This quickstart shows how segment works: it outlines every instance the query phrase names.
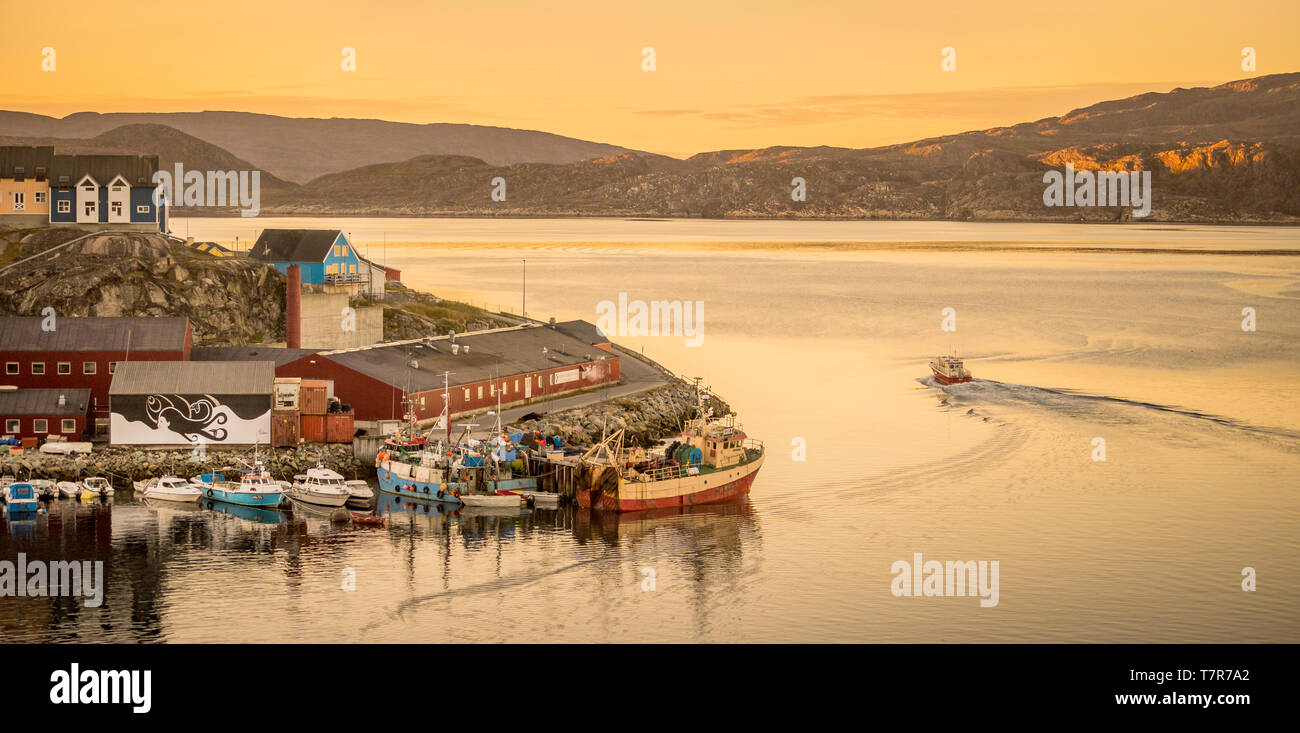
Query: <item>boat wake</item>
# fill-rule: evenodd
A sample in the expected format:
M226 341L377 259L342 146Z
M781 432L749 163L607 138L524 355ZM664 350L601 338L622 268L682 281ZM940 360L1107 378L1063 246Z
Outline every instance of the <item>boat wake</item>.
M921 384L941 390L945 394L941 404L950 409L972 410L974 405L1001 405L1049 410L1067 418L1106 424L1125 425L1149 425L1154 416L1170 418L1189 426L1227 430L1261 439L1290 452L1300 452L1300 433L1282 428L1253 425L1231 418L1187 408L1067 389L1058 389L999 382L980 378L964 384L942 385L931 376L916 380Z

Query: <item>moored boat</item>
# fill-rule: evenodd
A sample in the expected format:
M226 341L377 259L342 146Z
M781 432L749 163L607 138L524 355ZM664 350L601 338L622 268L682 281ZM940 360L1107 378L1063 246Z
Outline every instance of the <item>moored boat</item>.
M81 498L93 498L101 496L109 496L114 494L114 490L110 483L105 478L96 476L84 479L80 484L82 489Z
M7 514L11 517L33 515L38 512L39 502L37 489L29 482L21 481L16 481L4 487L2 496L5 502Z
M347 502L347 506L359 508L367 508L372 504L375 498L375 494L366 481L362 480L346 480L345 484L349 492L349 498Z
M82 488L79 483L71 481L61 481L56 483L56 488L59 494L63 498L75 498L81 493Z
M341 475L331 470L319 465L315 468L309 469L306 474L298 474L285 493L294 500L309 504L328 507L342 507L348 502L351 494Z
M969 370L965 368L962 360L950 355L937 357L928 363L936 380L943 384L950 384L970 382L973 378Z
M697 383L697 408L699 417L691 421L681 435L662 454L650 456L640 449L624 450L623 430L619 430L585 453L581 460L589 477L587 484L576 492L578 506L610 511L628 511L723 502L738 498L748 493L765 457L764 444L747 437L734 415L715 422L703 404L703 394Z
M135 490L142 492L143 497L149 499L182 502L196 502L204 495L199 488L186 480L175 476L163 476L141 481L134 482Z
M47 479L32 479L28 481L37 492L38 498L43 499L53 499L58 498L58 491L55 487L55 482Z
M198 485L204 496L209 499L244 506L268 508L278 507L284 500L284 491L282 485L273 479L259 460L250 470L243 473L238 482L227 481L220 473L211 475L219 478Z
M492 494L465 494L460 497L462 504L467 507L520 508L524 502L523 497L518 494L504 492Z

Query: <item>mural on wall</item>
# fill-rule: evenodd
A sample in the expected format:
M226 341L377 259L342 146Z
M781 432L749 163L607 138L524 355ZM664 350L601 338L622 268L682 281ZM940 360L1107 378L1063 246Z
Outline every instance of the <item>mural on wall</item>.
M112 443L154 445L179 444L252 444L269 442L271 401L269 395L200 395L153 394L149 395L120 395L112 397L110 429Z

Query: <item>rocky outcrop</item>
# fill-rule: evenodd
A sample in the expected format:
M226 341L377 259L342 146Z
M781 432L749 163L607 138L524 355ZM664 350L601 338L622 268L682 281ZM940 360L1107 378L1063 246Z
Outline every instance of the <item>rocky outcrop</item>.
M0 475L9 475L21 478L42 478L56 481L77 480L92 476L105 476L116 486L128 486L130 482L170 473L186 478L203 473L218 472L240 466L235 457L251 460L248 451L232 452L209 448L205 460L196 460L190 449L162 450L144 450L128 447L97 447L90 455L58 455L28 452L21 456L0 455ZM354 459L352 444L305 444L295 449L261 449L260 458L276 479L287 479L319 464L336 471L346 478L370 478L374 469Z
M677 379L668 385L646 392L590 406L545 415L540 419L512 424L509 430L538 431L544 436L559 436L568 444L590 445L600 441L602 434L611 434L620 428L625 431L627 445L649 447L661 440L675 436L682 428L687 420L696 416L695 387ZM730 414L730 406L720 398L712 395L705 405L713 410L714 418Z
M60 248L58 245L86 234L82 230L50 227L22 238L20 257L46 253L0 273L0 313L12 315L41 315L44 308L52 308L58 316L187 316L192 324L196 343L241 344L284 340L284 277L273 267L243 258L222 258L200 252L155 233L97 234Z

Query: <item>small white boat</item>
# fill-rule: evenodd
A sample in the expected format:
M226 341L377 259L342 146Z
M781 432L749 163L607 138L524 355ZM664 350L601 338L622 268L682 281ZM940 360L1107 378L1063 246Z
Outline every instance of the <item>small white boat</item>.
M94 498L100 496L110 496L114 494L114 489L104 477L88 477L81 482L82 491L81 498Z
M173 476L164 476L142 481L134 482L135 490L142 492L143 497L148 499L185 502L194 502L199 500L203 494L202 490L185 479Z
M36 491L39 497L52 499L57 498L58 493L55 487L55 482L47 479L31 479L29 482Z
M364 508L369 507L374 500L375 496L374 492L364 480L345 480L350 495L346 505L350 506Z
M558 493L535 490L524 490L513 490L518 494L524 497L526 504L531 499L531 506L548 509L558 508L560 504L560 496Z
M82 491L82 487L79 483L71 481L61 481L56 483L55 487L62 498L77 498Z
M462 494L460 498L465 507L518 508L524 504L524 498L518 494Z
M292 499L309 504L331 507L343 507L351 497L351 493L342 476L331 470L318 465L318 467L309 469L307 473L296 475L286 492Z

